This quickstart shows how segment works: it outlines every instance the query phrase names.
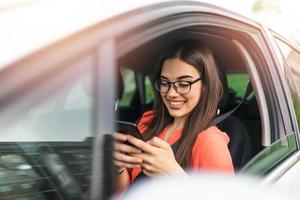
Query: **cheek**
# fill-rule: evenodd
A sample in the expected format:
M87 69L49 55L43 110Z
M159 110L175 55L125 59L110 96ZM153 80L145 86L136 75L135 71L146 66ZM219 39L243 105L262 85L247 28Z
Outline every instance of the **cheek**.
M193 88L193 89L187 97L193 104L199 104L197 103L201 100L202 92L202 88L200 87L196 87L198 88Z
M167 103L165 102L166 100L165 101L166 95L167 94L160 94L161 99L165 105Z
M192 106L192 110L195 106L196 108L196 106L199 102L201 98L201 95L199 94L194 94L196 95L192 95L188 97L187 96L188 104L191 108Z

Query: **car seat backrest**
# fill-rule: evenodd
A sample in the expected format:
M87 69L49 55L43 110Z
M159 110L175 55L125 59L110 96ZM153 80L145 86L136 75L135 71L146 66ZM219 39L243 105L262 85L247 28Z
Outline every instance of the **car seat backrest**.
M247 129L245 127L239 119L232 115L228 117L218 125L217 124L218 128L224 132L226 132L230 139L228 146L232 159L235 170L238 170L246 164L251 158L252 153L251 152L251 144Z
M262 130L261 125L260 114L255 96L254 96L246 102L249 103L245 106L245 110L243 112L239 112L239 116L248 129L249 134L252 145L252 154L253 156L260 152L264 148L261 143L261 139L262 135L261 136Z
M230 96L228 93L229 91L226 75L225 69L219 66L219 73L223 86L223 94L219 104L219 109L221 110L221 114L219 116L221 122L216 122L218 128L224 132L230 137L230 141L228 145L229 149L232 159L235 170L239 169L243 166L250 160L252 155L251 150L251 141L249 136L248 131L242 122L236 117L233 114L238 108L239 105L230 111L224 114L224 111L229 110L225 107L229 104L228 103ZM249 85L247 88L248 91L244 95L252 89L248 89Z

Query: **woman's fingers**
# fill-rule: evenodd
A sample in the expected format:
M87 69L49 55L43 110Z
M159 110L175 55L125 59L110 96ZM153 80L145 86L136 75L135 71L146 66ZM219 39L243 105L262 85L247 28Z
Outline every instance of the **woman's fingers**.
M117 167L122 167L131 168L135 168L141 166L139 164L135 164L123 162L116 160L114 160L114 165Z
M141 153L141 150L140 150L135 147L121 143L116 142L115 145L115 147L114 147L116 151L117 151L130 154L137 153Z
M146 163L142 163L141 165L142 169L147 171L150 172L154 172L155 170L155 168L151 165Z
M142 163L142 159L137 157L132 156L129 154L115 150L113 155L114 159L114 164L118 167L134 168L140 166L140 163ZM134 152L137 150L132 150L133 147L126 145L119 144L115 146L119 146L119 149L124 150L124 149L128 151L129 152ZM139 150L138 150L139 152L141 151ZM120 147L121 145L121 149Z
M134 168L140 166L141 162L142 164L142 159L138 157L132 156L132 154L138 154L142 151L135 147L124 143L124 142L128 141L128 136L121 133L114 133L113 136L115 140L114 147L114 152L113 156L114 158L114 162L115 166L119 167Z
M119 161L129 163L138 164L142 163L142 159L137 157L135 157L125 154L115 151L113 157L114 155L114 159Z
M116 132L114 133L113 134L114 139L120 141L124 142L127 141L127 136L126 135L121 133Z
M118 151L126 153L140 153L141 151L135 147L132 147L134 146L124 144L124 142L126 142L128 140L127 135L123 135L125 134L115 132L113 135L114 138L116 142L115 143L115 150Z
M155 152L156 151L156 147L152 146L152 145L147 143L142 140L136 138L130 135L127 135L127 141L132 144L139 149L144 152L149 153L150 153L150 154Z
M137 154L132 154L132 156L142 159L143 163L146 163L153 164L155 158L151 155L146 153L141 153Z
M144 164L141 164L142 169L143 173L147 175L148 176L154 176L156 174L155 171L154 167L148 164L142 163Z
M148 140L148 143L156 147L166 149L170 149L171 147L167 142L157 137L153 137L149 142Z

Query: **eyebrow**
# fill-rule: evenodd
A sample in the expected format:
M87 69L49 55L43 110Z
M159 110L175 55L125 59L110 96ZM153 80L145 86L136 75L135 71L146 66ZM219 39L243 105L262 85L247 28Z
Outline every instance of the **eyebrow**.
M187 78L195 78L193 76L187 75L182 75L184 76L180 76L175 79L179 80ZM167 77L161 75L160 78L166 79L169 80Z

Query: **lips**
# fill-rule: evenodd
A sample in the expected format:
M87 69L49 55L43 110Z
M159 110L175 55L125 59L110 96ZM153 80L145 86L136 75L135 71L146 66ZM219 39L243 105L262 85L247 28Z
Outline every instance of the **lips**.
M185 101L171 101L169 100L167 101L170 108L173 109L179 109L183 107L185 103Z

